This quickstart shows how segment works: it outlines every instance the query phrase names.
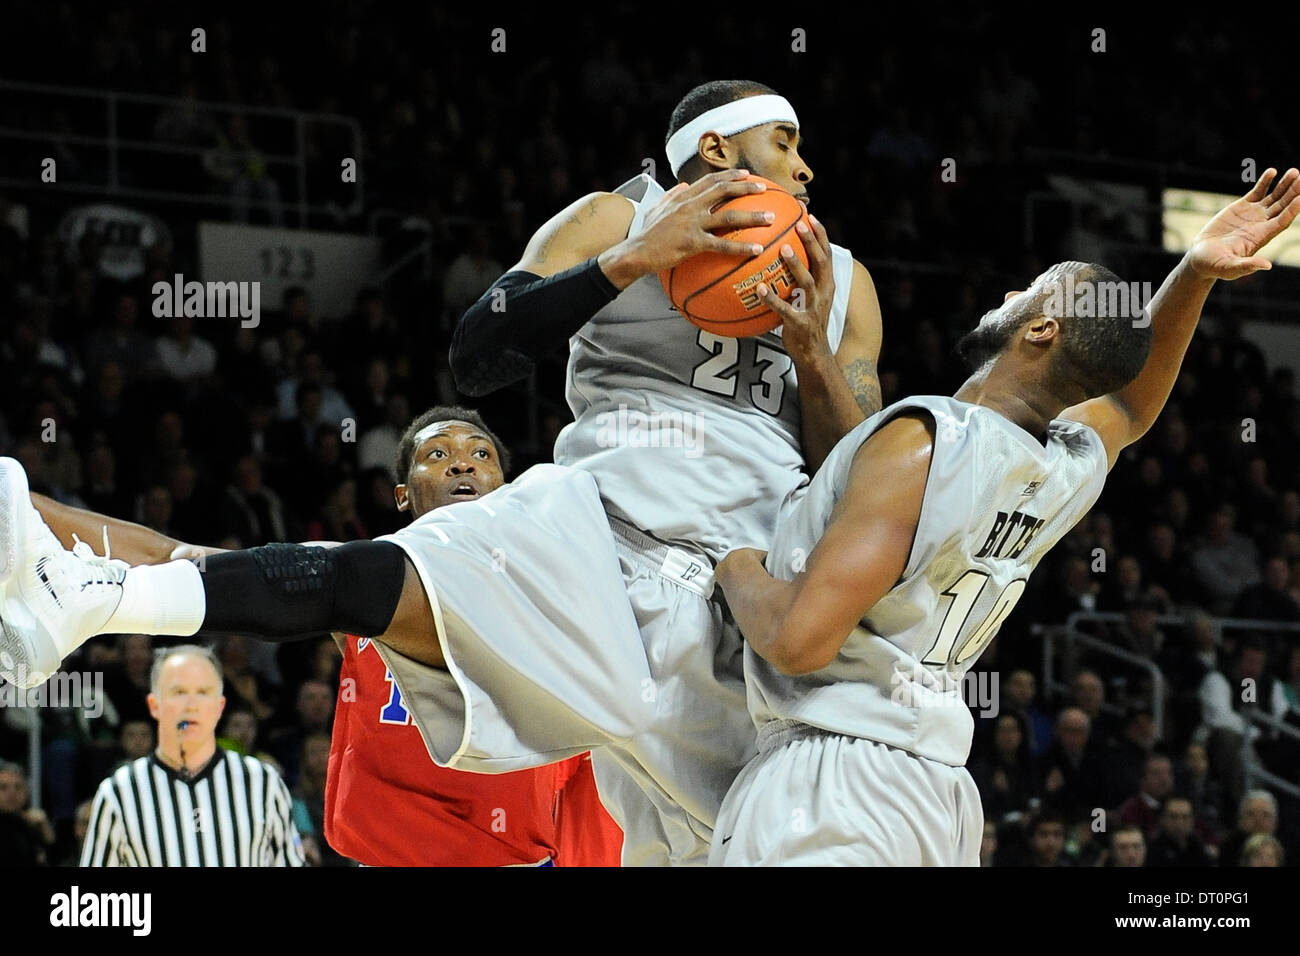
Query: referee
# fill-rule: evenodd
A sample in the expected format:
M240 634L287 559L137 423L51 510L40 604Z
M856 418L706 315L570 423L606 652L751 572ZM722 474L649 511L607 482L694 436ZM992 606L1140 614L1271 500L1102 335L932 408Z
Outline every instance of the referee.
M102 781L96 793L80 862L82 866L303 866L304 860L300 838L291 818L291 795L278 773L262 761L223 750L216 743L215 733L225 702L220 665L210 648L184 644L155 653L148 707L158 726L159 744L155 753L124 764Z

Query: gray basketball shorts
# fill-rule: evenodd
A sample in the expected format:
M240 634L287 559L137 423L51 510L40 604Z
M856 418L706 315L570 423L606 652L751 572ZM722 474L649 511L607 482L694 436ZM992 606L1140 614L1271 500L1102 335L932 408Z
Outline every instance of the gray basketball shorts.
M439 629L446 671L421 665L376 642L433 760L441 766L491 774L538 766L590 750L601 799L625 831L624 864L704 864L719 806L735 776L755 752L755 732L745 707L741 639L719 605L710 600L713 568L705 556L664 545L606 515L594 478L582 469L540 464L482 499L441 507L384 539L401 546L421 578Z
M824 732L792 721L768 722L759 732L759 755L742 771L724 800L708 863L714 866L788 865L795 866L978 866L984 816L978 790L966 768L943 764L872 740Z

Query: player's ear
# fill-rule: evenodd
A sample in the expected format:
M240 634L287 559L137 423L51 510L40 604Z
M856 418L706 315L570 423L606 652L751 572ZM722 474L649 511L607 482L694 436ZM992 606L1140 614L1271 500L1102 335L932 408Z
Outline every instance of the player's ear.
M401 483L394 486L394 496L398 512L404 512L408 510L409 506L409 501L407 488L407 484Z
M736 167L740 151L730 142L726 138L715 132L708 132L701 137L698 144L696 157L703 163L703 174Z
M1058 320L1049 316L1041 316L1029 323L1026 332L1026 336L1030 342L1046 344L1060 335L1060 326Z

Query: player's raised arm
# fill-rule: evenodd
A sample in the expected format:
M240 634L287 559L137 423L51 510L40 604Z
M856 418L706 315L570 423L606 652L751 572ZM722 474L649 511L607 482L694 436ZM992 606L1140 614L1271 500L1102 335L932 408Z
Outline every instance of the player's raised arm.
M479 397L525 377L539 357L564 346L568 339L621 291L641 277L672 267L697 252L712 251L733 255L757 255L753 244L723 239L712 232L766 224L763 212L712 211L717 205L733 197L762 191L762 184L744 180L747 171L727 169L675 187L646 215L645 228L634 237L627 237L635 208L627 198L614 193L591 193L553 217L531 239L519 263L497 280L459 320L450 349L451 367L460 391Z
M1113 467L1122 449L1142 437L1156 420L1171 392L1210 289L1217 279L1232 280L1272 266L1257 253L1295 220L1300 211L1300 171L1289 169L1271 189L1277 170L1269 168L1248 194L1225 207L1203 228L1177 266L1166 279L1149 306L1152 335L1150 353L1140 374L1122 390L1067 408L1060 417L1090 424L1101 436L1106 446L1109 466Z
M844 496L836 506L828 528L793 581L778 580L767 573L760 553L749 548L730 553L717 567L716 579L746 640L757 653L785 675L797 675L819 670L830 663L863 617L899 580L907 566L925 493L934 438L933 420L927 415L899 415L871 435L856 455ZM772 561L795 561L794 555L771 555Z

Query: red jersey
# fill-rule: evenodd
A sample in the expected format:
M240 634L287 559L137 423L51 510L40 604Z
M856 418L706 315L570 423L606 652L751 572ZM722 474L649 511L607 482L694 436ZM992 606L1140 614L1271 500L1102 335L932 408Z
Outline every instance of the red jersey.
M400 692L368 638L346 637L326 784L325 835L329 845L342 855L372 866L477 866L536 865L558 858L555 821L558 764L504 774L479 774L438 767L430 757L419 732L402 704Z
M605 809L599 798L589 753L556 764L557 807L555 816L559 854L557 865L562 867L585 866L600 866L617 867L621 865L621 851L624 835L621 829Z

